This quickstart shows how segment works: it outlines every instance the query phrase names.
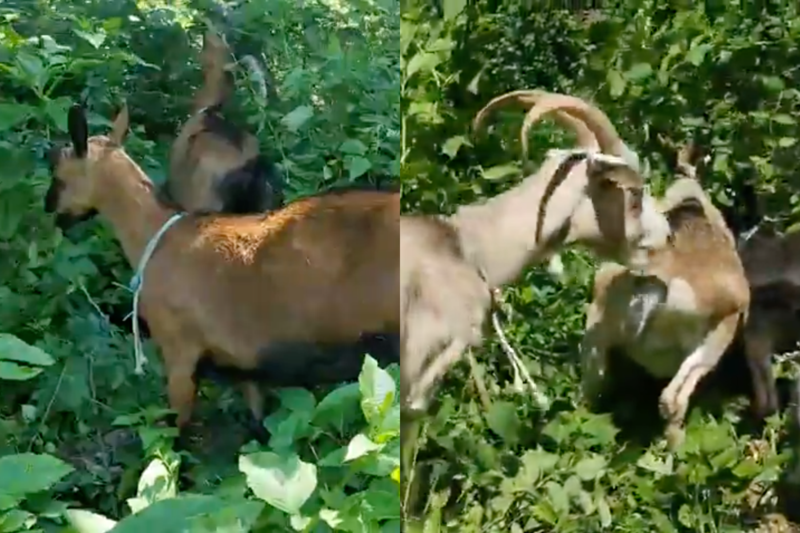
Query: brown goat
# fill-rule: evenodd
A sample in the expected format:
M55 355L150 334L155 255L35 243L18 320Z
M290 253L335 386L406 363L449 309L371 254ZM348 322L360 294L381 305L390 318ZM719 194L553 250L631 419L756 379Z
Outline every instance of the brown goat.
M617 349L656 378L671 378L669 385L661 392L660 405L662 415L668 423L667 436L670 445L677 446L683 439L683 424L689 400L699 381L715 367L733 340L740 322L746 321L750 299L749 285L735 247L735 241L722 216L703 191L696 177L690 147L679 155L678 169L682 176L670 186L660 204L672 228L671 245L652 252L645 268L637 272L612 262L601 265L595 276L593 299L587 312L586 333L581 346L584 397L592 404L602 395L608 378L606 371L610 351Z
M190 118L183 125L170 151L169 174L162 193L168 199L187 211L219 212L242 214L263 212L281 207L284 201L282 181L274 165L260 151L258 139L225 119L221 113L222 104L233 94L234 80L228 64L232 56L224 40L214 32L210 31L205 34L201 62L204 79L203 85L195 97Z
M277 211L259 215L185 215L166 232L148 264L141 292L141 313L148 322L153 339L161 349L167 375L169 404L177 413L177 426L182 429L190 419L196 390L195 371L205 358L220 368L238 369L251 379L243 385L249 406L263 433L263 404L255 379L276 387L305 386L353 380L359 375L364 351L353 347L364 334L399 332L399 193L372 191L341 191L301 199ZM109 136L90 136L82 107L74 105L67 118L72 147L52 152L53 178L45 199L45 211L57 214L56 223L62 229L97 212L111 223L128 260L135 266L151 238L177 211L159 202L152 183L121 147L129 125L127 111L120 113Z

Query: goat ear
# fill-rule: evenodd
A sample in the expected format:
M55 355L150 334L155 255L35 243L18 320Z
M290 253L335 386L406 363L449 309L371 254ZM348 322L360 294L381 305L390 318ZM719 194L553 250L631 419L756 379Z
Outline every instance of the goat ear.
M127 105L123 104L112 124L112 130L109 137L114 142L119 145L122 145L127 135L129 127L129 113Z
M68 113L68 131L70 135L74 151L76 157L83 158L86 156L88 149L88 126L83 106L79 104L75 104L70 109Z
M590 154L587 160L587 174L590 180L595 179L604 179L615 183L623 187L643 187L645 183L641 175L627 164L620 158L603 154Z

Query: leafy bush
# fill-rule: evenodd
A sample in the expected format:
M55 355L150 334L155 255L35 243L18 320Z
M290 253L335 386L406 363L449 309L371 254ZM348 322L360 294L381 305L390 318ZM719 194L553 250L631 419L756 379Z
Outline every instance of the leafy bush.
M399 20L397 3L391 0L338 2L266 0L219 4L212 2L26 2L11 0L0 5L0 276L0 510L0 531L62 530L66 525L79 532L150 528L162 531L399 531L397 479L399 413L392 376L367 359L359 383L317 393L303 390L277 391L275 409L266 421L273 439L265 448L248 444L242 451L243 427L233 418L244 409L226 390L204 387L198 411L194 457L181 457L172 450L175 431L160 424L164 415L163 374L154 345L145 343L151 364L145 377L134 375L129 315L132 297L125 287L132 274L109 227L96 221L77 227L74 240L66 240L41 207L50 176L44 155L49 145L66 140L66 113L73 101L86 100L92 132L103 132L119 103L127 101L134 124L125 148L158 184L164 179L166 153L200 80L199 51L207 21L224 30L237 56L252 55L263 67L237 69L237 91L228 114L260 136L264 152L274 159L285 176L290 199L344 182L389 180L399 177ZM183 463L188 473L178 484L178 465Z
M478 140L468 130L475 113L492 97L511 90L539 88L593 99L613 119L623 137L646 158L655 191L667 184L673 152L658 137L678 144L693 137L712 152L707 172L714 201L743 217L742 186L749 183L756 189L763 213L784 218L784 227L797 222L797 56L798 6L781 3L743 7L731 4L667 4L655 2L618 2L614 7L580 12L538 9L535 3L444 0L439 6L408 0L401 10L403 197L405 210L449 213L455 206L499 193L516 183L520 175L518 138L522 112L499 112L492 119L493 133ZM506 316L507 334L548 396L556 399L547 412L540 412L531 398L522 397L512 388L502 351L490 340L479 355L494 404L485 414L462 366L449 373L438 395L442 407L429 423L417 463L428 493L424 501L427 531L744 531L760 520L765 528L787 523L775 508L775 490L791 450L785 448L782 416L773 417L762 430L745 432L743 402L730 399L721 413L694 408L689 417L686 445L673 455L644 427L657 417L656 396L628 383L620 395L634 413L631 424L616 423L609 414L588 413L578 391L577 353L595 260L578 250L564 253L565 275L559 280L540 267L531 269L517 284L503 291L511 313ZM539 150L572 144L571 136L544 122L533 130L531 146Z

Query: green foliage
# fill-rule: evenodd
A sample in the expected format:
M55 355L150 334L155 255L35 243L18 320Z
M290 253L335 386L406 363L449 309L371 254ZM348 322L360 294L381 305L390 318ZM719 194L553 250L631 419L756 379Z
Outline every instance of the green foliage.
M785 2L744 7L728 3L621 2L602 10L579 12L540 9L540 3L445 0L438 4L407 0L401 8L403 208L423 212L449 212L457 205L498 194L521 178L519 136L522 114L519 110L502 111L490 119L491 133L478 138L470 130L471 119L493 97L511 90L540 88L593 99L610 117L626 141L645 157L655 189L663 187L675 149L660 143L659 136L677 144L693 138L712 153L706 181L716 202L739 209L742 202L732 192L752 182L767 213L797 222L797 69L797 5ZM696 408L691 412L686 443L676 454L667 453L663 441L638 442L649 419L641 414L630 429L616 425L608 415L588 413L579 394L577 356L594 259L576 250L564 253L565 277L557 280L540 267L527 272L517 285L505 289L507 335L553 404L546 413L512 388L502 351L490 341L478 356L482 361L494 407L484 414L464 364L450 372L438 395L442 407L428 425L417 463L427 486L425 531L743 531L773 508L772 489L789 453L780 446L781 418L776 416L759 435L741 431L742 404L731 401L719 416ZM541 155L549 147L569 147L573 137L544 121L531 131L531 146ZM651 418L658 418L654 397Z
M365 364L360 383L326 391L276 391L276 408L265 421L273 436L268 448L249 444L240 451L244 428L233 417L244 409L228 389L203 388L193 457L178 456L172 449L175 431L159 422L166 413L162 372L156 347L145 341L150 363L146 376L134 376L130 324L123 319L131 310L131 295L125 287L132 273L110 228L100 221L84 224L67 240L43 211L43 196L50 179L45 153L52 144L67 140L66 114L71 103L86 99L91 133L104 133L121 101L129 105L132 127L125 148L157 184L164 181L166 154L200 81L199 51L207 20L223 30L239 61L249 53L263 68L240 67L228 116L258 135L264 152L280 166L290 199L343 183L396 178L399 174L399 21L397 1L387 0L341 2L269 0L219 4L212 2L27 2L11 0L0 8L0 278L0 532L63 530L68 525L76 532L118 531L398 531L398 411L394 381L370 359ZM178 465L189 468L178 484Z

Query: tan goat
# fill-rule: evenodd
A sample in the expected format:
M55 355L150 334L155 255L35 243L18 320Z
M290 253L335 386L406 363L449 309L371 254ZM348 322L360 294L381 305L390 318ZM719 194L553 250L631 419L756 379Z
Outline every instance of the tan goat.
M485 319L492 301L491 290L514 281L528 265L540 262L562 247L571 243L583 243L603 257L637 264L646 257L648 250L665 245L670 228L650 197L644 193L644 180L623 157L624 146L614 127L603 112L581 99L559 94L540 94L532 113L535 119L561 109L585 124L594 134L601 150L551 151L538 171L513 188L484 202L460 207L452 216L401 216L400 255L401 345L401 399L403 408L401 472L408 477L418 434L420 418L427 413L435 384L466 351L481 344Z
M732 341L741 321L746 320L750 298L749 286L735 247L735 241L722 216L704 192L695 175L695 168L691 163L691 147L679 154L678 169L679 177L669 188L659 203L671 225L673 234L669 246L652 251L647 264L640 272L615 263L603 263L596 273L592 301L587 312L586 331L581 347L583 394L590 403L598 399L604 390L609 352L616 348L656 378L672 378L660 397L660 411L668 423L667 437L671 446L677 446L683 439L683 425L690 397L701 379L715 367Z
M190 419L196 391L195 373L204 360L210 360L216 367L238 371L245 376L244 391L258 431L263 432L263 407L257 381L276 387L310 386L356 379L363 363L362 335L371 333L400 332L398 287L399 193L378 191L341 191L304 198L272 213L245 216L188 214L176 220L176 210L159 202L152 183L121 146L128 129L127 110L115 119L111 136L90 136L83 109L77 105L69 111L68 122L72 147L52 152L53 176L45 200L45 212L57 213L56 224L62 228L97 212L110 222L128 260L135 266L152 238L171 221L176 221L162 237L147 266L141 293L141 311L164 358L170 407L177 412L177 426L182 429Z

